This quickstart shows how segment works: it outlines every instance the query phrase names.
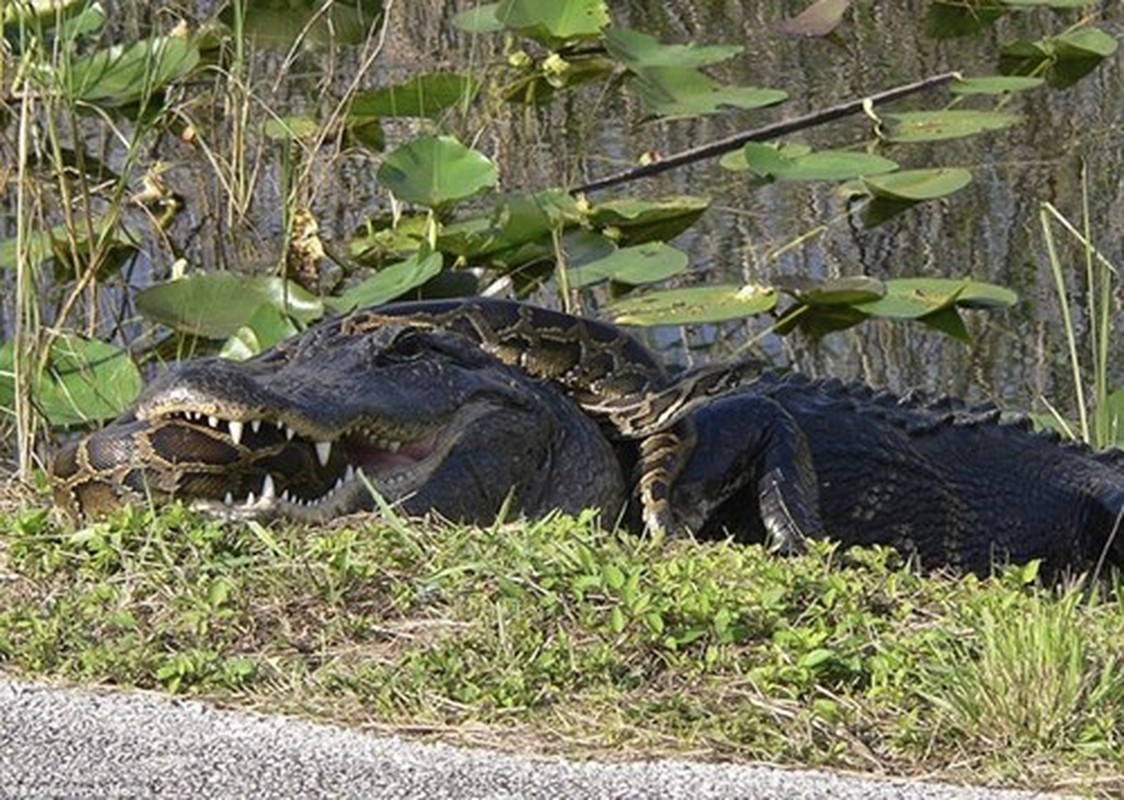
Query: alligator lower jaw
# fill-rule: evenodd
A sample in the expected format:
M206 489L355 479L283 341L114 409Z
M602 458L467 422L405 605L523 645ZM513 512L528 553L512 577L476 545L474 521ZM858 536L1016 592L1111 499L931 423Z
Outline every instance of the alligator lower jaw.
M323 472L322 488L317 492L303 492L303 496L285 487L293 481L278 473L261 469L260 489L238 497L229 492L224 499L200 498L192 500L193 507L216 517L233 520L285 518L305 522L320 522L376 507L379 498L391 505L402 502L423 485L444 462L464 430L485 411L470 405L461 408L449 419L424 431L417 429L398 438L374 432L367 426L355 428L333 439L305 437L289 426L273 423L277 430L283 432L287 446L304 447ZM196 425L205 420L210 428L229 439L231 427L240 438L244 425L189 412L184 419ZM258 470L250 456L251 471Z

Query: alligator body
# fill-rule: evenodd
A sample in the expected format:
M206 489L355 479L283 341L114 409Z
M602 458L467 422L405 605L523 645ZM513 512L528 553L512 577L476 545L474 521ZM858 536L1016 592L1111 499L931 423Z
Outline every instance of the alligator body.
M999 420L997 410L876 393L867 387L762 372L746 362L671 377L648 351L614 326L506 301L471 300L394 305L329 321L245 363L206 359L177 366L151 385L123 418L60 452L54 467L58 500L91 512L144 496L176 496L243 515L278 515L316 521L373 506L375 493L413 514L433 510L455 519L489 521L504 505L528 515L598 506L615 519L630 490L632 507L645 526L769 543L778 549L797 550L803 538L828 535L847 544L887 544L918 557L922 565L985 573L996 563L1042 558L1050 570L1124 563L1124 542L1116 536L1124 501L1124 472L1115 453L1098 454Z

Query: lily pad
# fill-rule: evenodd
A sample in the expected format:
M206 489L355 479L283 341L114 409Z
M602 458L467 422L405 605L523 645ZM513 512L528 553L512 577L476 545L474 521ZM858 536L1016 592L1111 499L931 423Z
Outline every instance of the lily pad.
M960 78L954 79L950 87L951 93L959 95L999 95L1027 90L1039 87L1045 84L1045 80L1037 77L992 75L970 78Z
M621 245L634 245L654 240L668 241L694 224L710 205L710 198L688 195L676 195L648 200L632 197L619 198L598 203L589 210L588 221L592 226L605 230L610 230Z
M934 141L971 136L990 131L1005 129L1021 122L1022 116L1003 112L964 110L943 110L908 112L884 115L881 135L889 141L901 143Z
M862 177L861 183L873 197L914 203L948 196L968 185L971 181L971 171L960 168L933 168L935 169L908 170L877 176Z
M240 28L242 35L253 40L257 46L287 50L299 39L319 46L334 45L358 45L367 40L381 17L383 4L377 0L335 0L327 4L319 0L241 0L242 19L237 19L235 5L227 5L219 15L221 21L233 29Z
M748 169L761 177L776 180L819 181L836 181L847 180L866 175L876 175L894 171L899 168L897 162L872 154L855 152L826 150L812 152L805 148L778 147L768 144L749 142L740 153L731 154L721 161L722 166L732 170Z
M325 301L330 308L337 312L345 312L358 308L382 304L399 297L407 292L420 286L439 274L443 267L443 258L439 252L431 252L425 255L416 253L406 260L383 269L373 276L350 289L338 298L330 298Z
M652 67L681 67L694 68L712 65L729 59L741 53L743 48L737 45L663 44L655 37L642 32L613 25L605 36L605 44L610 54L629 68L634 70Z
M228 272L215 272L195 275L151 287L140 292L135 299L137 310L147 318L181 332L216 339L227 338L249 323L259 306L270 305L305 323L318 319L325 311L320 300L296 284L275 276L258 276L240 275Z
M36 407L53 426L79 425L117 417L133 401L141 389L142 379L127 351L117 346L71 334L63 334L53 342L45 371L31 381L31 394ZM14 408L14 355L11 343L0 346L0 408L11 412Z
M654 115L666 117L687 117L717 113L725 107L752 109L764 107L780 103L788 97L786 92L774 89L723 85L706 75L694 69L682 67L650 67L634 71L633 85L642 102Z
M774 281L775 287L790 295L803 304L821 306L855 305L874 301L886 296L886 286L881 280L867 276L853 276L822 280L798 276L781 276Z
M527 0L502 0L495 9L494 16L506 29L516 31L550 47L585 39L600 38L603 29L610 24L611 20L607 6L604 0Z
M777 301L777 292L773 287L751 285L717 285L655 291L617 302L608 307L607 312L618 324L645 325L671 325L725 321L765 313L773 309Z
M1034 42L1019 40L1004 46L1001 51L1000 69L1004 74L1023 75L1038 75L1044 72L1047 83L1054 88L1064 88L1072 85L1094 69L1105 59L1115 54L1118 44L1112 36L1095 27L1086 27L1068 31L1056 37L1048 37Z
M400 199L437 209L473 196L486 189L494 187L498 180L498 173L494 164L484 155L463 145L451 136L429 136L417 139L391 153L380 166L377 172L378 181Z
M637 285L659 281L681 273L690 265L686 254L662 242L649 242L644 244L621 248L611 254L590 263L567 270L567 282L570 287L577 288L608 280L631 285Z
M423 74L401 84L357 93L352 100L347 113L348 124L367 124L373 119L388 117L400 117L437 118L448 109L471 102L479 90L480 84L468 76L447 72Z
M159 36L126 45L117 45L74 60L67 70L48 76L49 82L74 100L90 103L105 108L118 108L141 102L170 83L185 76L195 68L200 59L199 48L193 38L179 36Z

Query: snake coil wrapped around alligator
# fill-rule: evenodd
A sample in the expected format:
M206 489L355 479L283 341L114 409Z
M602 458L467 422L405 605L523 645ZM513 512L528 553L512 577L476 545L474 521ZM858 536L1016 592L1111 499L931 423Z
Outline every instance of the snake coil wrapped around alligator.
M1124 503L1124 471L1117 453L1100 454L1001 420L996 409L875 392L867 386L766 372L753 362L711 366L672 376L643 345L614 325L510 301L475 298L393 304L327 321L243 363L210 358L177 365L148 386L129 413L61 451L53 467L57 500L91 514L128 502L178 497L233 515L286 517L315 521L374 507L377 495L413 514L434 511L451 518L487 521L503 508L528 514L596 507L615 517L631 507L644 528L768 542L777 549L796 550L804 538L828 535L847 544L888 544L917 556L926 567L947 565L984 574L997 562L1042 559L1051 570L1124 562L1124 542L1117 535Z

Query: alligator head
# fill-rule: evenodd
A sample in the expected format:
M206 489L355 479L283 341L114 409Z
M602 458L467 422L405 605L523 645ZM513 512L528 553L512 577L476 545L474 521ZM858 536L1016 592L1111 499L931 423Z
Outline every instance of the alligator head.
M601 507L614 514L625 502L624 477L613 450L590 419L561 393L496 360L460 334L393 323L352 336L339 322L320 325L245 363L209 357L170 369L145 390L133 408L113 423L62 450L54 464L57 503L94 514L134 500L179 498L231 516L286 517L313 522L374 507L376 494L412 513L432 511L453 519L490 521L505 503L528 514Z

